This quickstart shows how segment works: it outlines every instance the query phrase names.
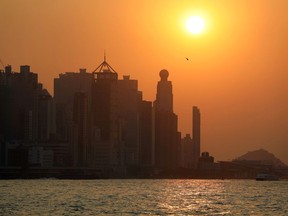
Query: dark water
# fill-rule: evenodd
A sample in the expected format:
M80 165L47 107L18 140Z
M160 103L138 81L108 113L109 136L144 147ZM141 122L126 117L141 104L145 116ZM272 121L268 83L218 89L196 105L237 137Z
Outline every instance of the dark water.
M288 215L288 181L263 182L259 182L251 180L51 180L0 180L0 215L146 215L144 214L153 215Z

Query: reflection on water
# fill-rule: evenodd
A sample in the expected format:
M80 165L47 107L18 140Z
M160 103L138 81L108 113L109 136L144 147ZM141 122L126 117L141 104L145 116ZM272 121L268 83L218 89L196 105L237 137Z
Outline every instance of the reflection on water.
M119 214L124 215L137 215L141 214L160 215L244 215L288 215L287 193L288 189L288 181L266 182L258 182L250 180L142 180L2 180L0 183L0 215L104 215L115 215Z

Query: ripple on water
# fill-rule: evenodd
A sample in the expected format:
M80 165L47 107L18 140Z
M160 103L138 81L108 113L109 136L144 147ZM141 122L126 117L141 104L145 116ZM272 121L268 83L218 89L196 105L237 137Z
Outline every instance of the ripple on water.
M258 183L260 182L244 180L174 180L2 180L0 183L0 215L113 215L137 215L141 214L160 215L249 215L288 215L288 206L287 201L288 181Z

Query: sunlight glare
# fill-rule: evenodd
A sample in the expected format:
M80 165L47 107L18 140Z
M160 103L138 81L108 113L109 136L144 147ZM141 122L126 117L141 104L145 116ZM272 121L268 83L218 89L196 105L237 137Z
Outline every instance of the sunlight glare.
M202 32L205 26L204 20L201 17L197 16L193 16L189 18L188 18L186 22L186 27L189 32L193 34L198 34Z

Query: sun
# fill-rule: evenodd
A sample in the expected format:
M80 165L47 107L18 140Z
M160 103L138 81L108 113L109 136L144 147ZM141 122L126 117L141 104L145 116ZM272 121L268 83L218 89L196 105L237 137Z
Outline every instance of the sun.
M198 34L202 32L204 30L205 24L204 20L201 17L197 16L192 16L188 18L186 22L186 27L189 32L193 34Z

